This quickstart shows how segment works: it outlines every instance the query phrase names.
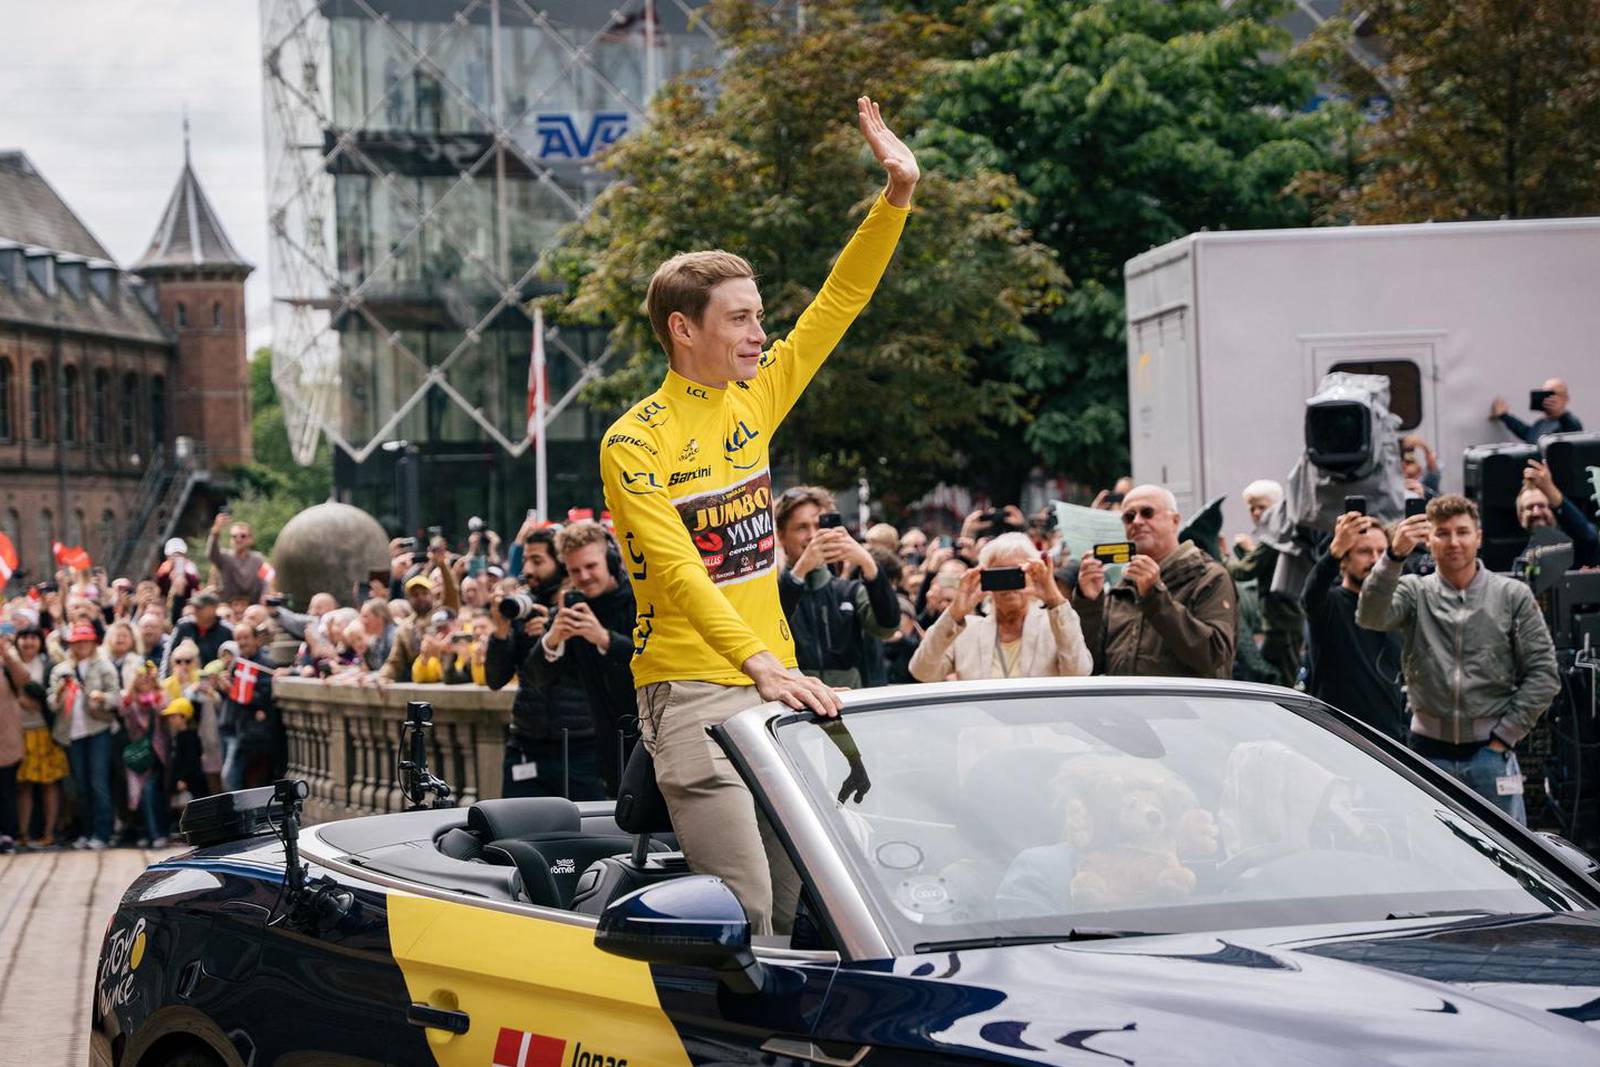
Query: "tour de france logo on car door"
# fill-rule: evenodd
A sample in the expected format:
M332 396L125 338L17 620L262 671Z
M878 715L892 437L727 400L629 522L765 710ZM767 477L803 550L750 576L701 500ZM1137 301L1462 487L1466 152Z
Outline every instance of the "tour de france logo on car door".
M699 492L673 501L713 581L718 584L740 582L762 574L773 566L775 542L771 503L770 469L764 469L749 478L729 487Z

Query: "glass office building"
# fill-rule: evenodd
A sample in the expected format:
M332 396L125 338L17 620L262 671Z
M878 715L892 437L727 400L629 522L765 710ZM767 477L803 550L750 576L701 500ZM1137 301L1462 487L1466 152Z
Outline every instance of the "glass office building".
M323 438L332 443L338 494L399 530L404 511L396 487L396 461L411 450L419 458L421 521L459 531L474 513L509 535L534 501L534 456L528 436L528 387L532 324L522 305L543 290L534 265L564 227L580 217L608 180L595 163L605 148L645 121L647 102L662 80L716 63L718 43L686 0L262 0L274 328L273 376L284 401L296 458L307 463ZM606 417L575 402L575 393L614 358L601 331L548 328L545 339L548 364L550 511L599 503L598 438Z

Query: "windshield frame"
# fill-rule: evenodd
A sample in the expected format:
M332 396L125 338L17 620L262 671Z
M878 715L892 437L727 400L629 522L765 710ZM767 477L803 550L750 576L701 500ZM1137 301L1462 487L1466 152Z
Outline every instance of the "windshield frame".
M1600 907L1600 882L1587 877L1547 846L1535 832L1514 822L1496 807L1397 742L1303 692L1247 683L1181 679L1127 679L1095 678L949 683L881 688L868 692L845 693L844 721L880 712L924 708L945 704L1044 697L1070 698L1075 695L1240 698L1274 704L1356 749L1416 787L1563 891L1575 910ZM896 956L916 955L919 943L934 940L925 934L913 940L902 935L902 922L889 912L878 887L869 883L841 836L838 821L780 736L780 731L804 723L822 726L832 720L774 705L751 713L764 716L761 732L790 780L786 807L801 803L812 833L820 829L835 853L834 875L847 872L854 886L852 904L869 912L885 943ZM1164 909L1148 908L1105 914L1082 914L1066 921L1094 927L1125 925L1131 929L1164 932L1157 921ZM1239 901L1234 908L1256 905L1267 911L1283 906L1283 901ZM774 809L754 775L746 775L771 817ZM1223 923L1216 930L1292 925L1276 921L1245 926ZM1187 915L1203 914L1214 906L1192 904ZM800 875L811 883L803 866Z

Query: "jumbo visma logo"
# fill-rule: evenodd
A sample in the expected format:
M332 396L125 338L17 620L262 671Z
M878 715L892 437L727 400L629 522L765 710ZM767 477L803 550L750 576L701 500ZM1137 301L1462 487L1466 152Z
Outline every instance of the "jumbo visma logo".
M758 450L751 447L761 436L760 431L752 429L741 419L730 435L725 439L724 446L725 457L733 468L747 471L760 463L761 457Z

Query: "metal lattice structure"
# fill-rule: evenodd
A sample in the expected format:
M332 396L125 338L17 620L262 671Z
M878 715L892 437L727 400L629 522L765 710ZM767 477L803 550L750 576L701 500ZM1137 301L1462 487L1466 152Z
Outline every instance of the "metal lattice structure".
M521 308L540 288L534 264L564 226L582 218L607 180L594 164L601 151L644 121L653 90L675 74L716 64L718 44L689 0L261 0L274 326L273 378L284 404L294 457L309 464L323 435L360 464L385 440L492 442L513 458L529 446L526 379L531 324ZM546 329L550 395L545 424L552 439L578 439L589 434L574 396L611 358L598 332Z

